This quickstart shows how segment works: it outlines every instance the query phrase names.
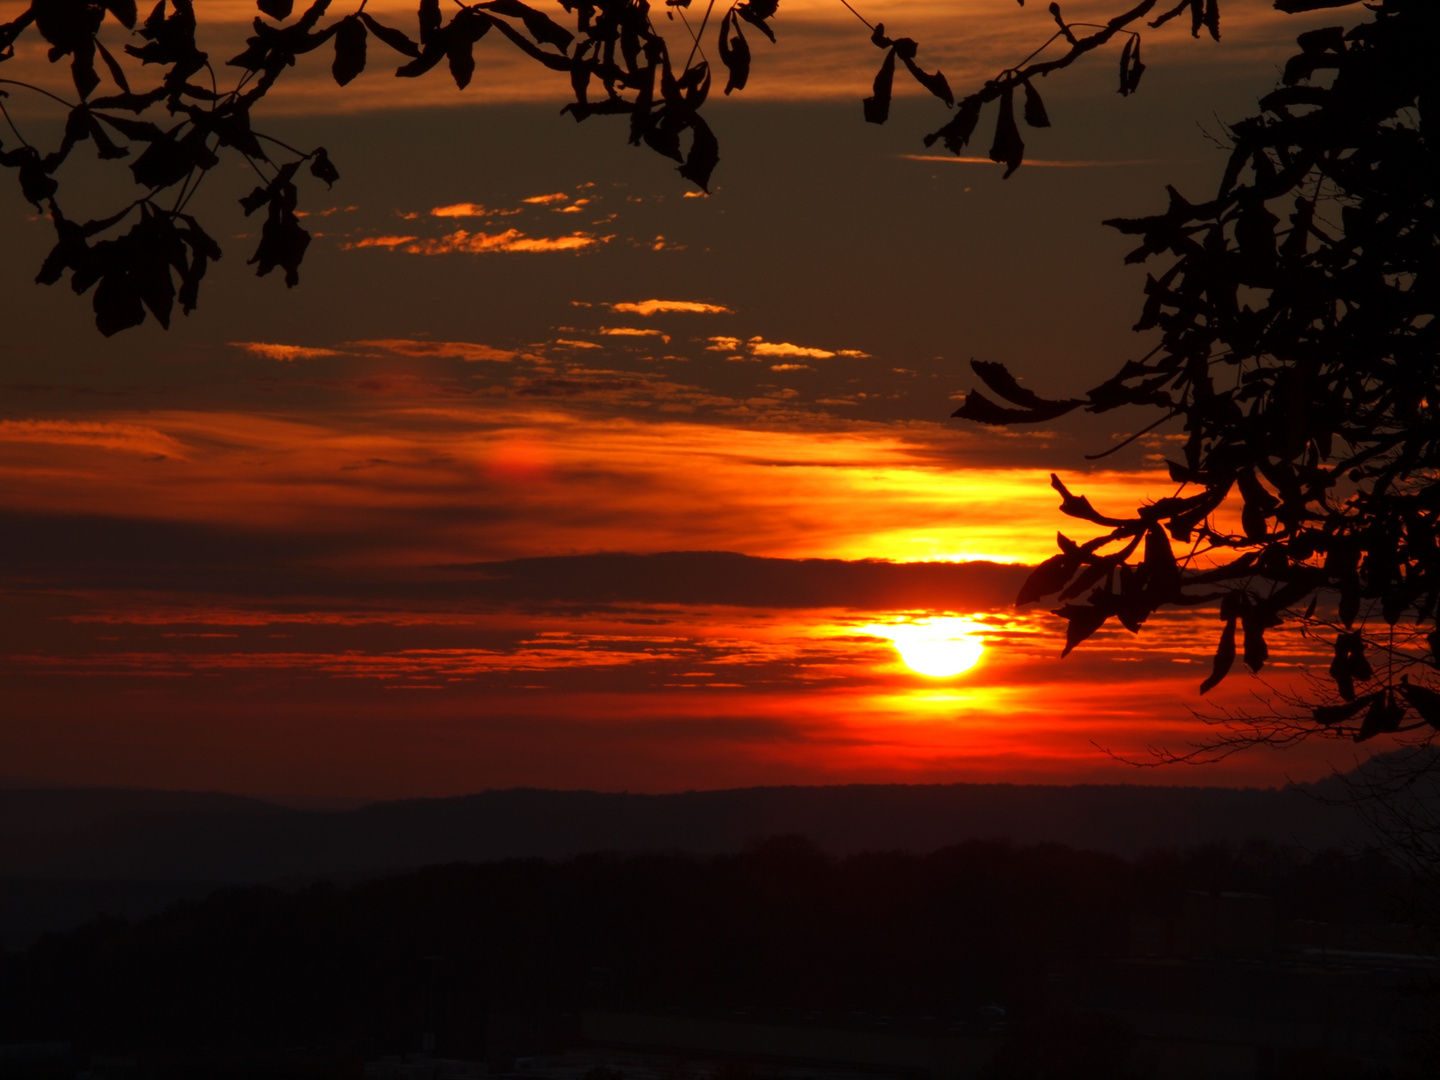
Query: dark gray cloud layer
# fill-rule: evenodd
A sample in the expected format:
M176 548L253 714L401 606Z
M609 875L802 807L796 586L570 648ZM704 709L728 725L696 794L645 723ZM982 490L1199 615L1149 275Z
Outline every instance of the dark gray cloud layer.
M16 589L192 593L276 602L297 594L359 604L389 603L610 605L615 604L726 605L761 608L844 608L868 611L935 609L973 611L1009 606L1028 572L1025 567L984 562L892 563L874 560L760 558L729 552L606 553L532 558L430 568L411 573L361 573L319 569L355 549L349 538L231 530L193 524L101 517L12 514L0 514L6 556L0 579Z

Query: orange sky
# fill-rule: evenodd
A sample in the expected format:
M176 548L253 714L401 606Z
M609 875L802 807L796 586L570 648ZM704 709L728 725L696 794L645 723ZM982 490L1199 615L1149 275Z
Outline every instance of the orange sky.
M989 164L936 162L918 143L944 107L907 98L885 130L857 119L878 54L844 8L807 0L782 4L777 47L759 42L751 106L722 103L722 173L710 199L686 189L664 160L626 146L617 127L555 121L556 88L494 49L461 108L442 78L401 83L372 71L342 95L325 82L324 63L294 72L272 111L287 141L330 146L343 180L301 193L314 240L297 290L250 276L251 223L233 208L244 176L220 177L195 203L226 249L192 318L100 339L83 300L29 283L50 239L10 184L0 191L8 338L0 349L0 531L7 539L0 632L0 782L215 788L266 795L409 796L518 785L658 790L784 782L994 780L1276 784L1354 761L1344 745L1245 755L1206 770L1138 770L1121 761L1204 735L1191 709L1253 708L1316 665L1303 641L1276 641L1266 683L1238 672L1206 703L1196 696L1218 625L1207 611L1157 620L1138 637L1109 629L1061 663L1055 620L1007 606L1028 565L1052 554L1056 529L1089 535L1057 513L1052 469L1104 510L1172 492L1161 467L1177 436L1164 429L1097 465L1084 460L1137 427L1136 416L1083 418L1041 430L994 431L947 422L974 356L1005 361L1041 392L1076 393L1145 346L1130 333L1144 271L1120 263L1127 243L1096 228L1101 217L1155 208L1167 180L1203 192L1223 162L1197 130L1268 89L1286 40L1307 26L1258 4L1229 3L1222 44L1155 31L1146 94L1120 105L1107 58L1046 90L1056 129L1027 135L1037 158L1082 167L1023 169L1007 182ZM1005 0L867 5L961 86L1019 58L1049 16ZM877 628L949 614L973 618L987 651L971 671L942 681L910 672ZM207 0L201 12L241 18L251 5Z

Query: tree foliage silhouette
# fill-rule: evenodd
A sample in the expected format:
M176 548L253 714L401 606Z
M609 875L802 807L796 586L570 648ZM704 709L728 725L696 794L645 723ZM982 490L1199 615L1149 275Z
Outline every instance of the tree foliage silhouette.
M1223 627L1203 694L1225 679L1238 655L1252 672L1261 670L1269 655L1266 633L1285 622L1327 637L1334 654L1320 704L1285 695L1290 712L1243 718L1239 737L1222 739L1221 753L1258 742L1285 743L1317 732L1364 741L1382 733L1440 730L1440 627L1440 356L1436 356L1438 152L1424 125L1424 113L1435 108L1440 6L1426 0L1385 0L1365 6L1374 16L1349 31L1337 26L1303 32L1278 88L1260 100L1261 112L1229 127L1233 150L1214 199L1194 205L1170 187L1168 208L1156 216L1106 222L1141 241L1126 261L1171 257L1164 271L1148 277L1138 330L1160 330L1160 344L1078 400L1046 401L1020 386L1000 364L973 363L976 375L1008 408L972 392L955 415L988 424L1045 422L1079 407L1098 414L1131 404L1163 411L1159 422L1181 419L1186 436L1182 460L1167 462L1177 492L1120 517L1104 514L1052 477L1063 512L1107 531L1081 544L1059 535L1060 552L1037 568L1018 598L1023 604L1057 593L1067 625L1067 653L1113 618L1135 633L1163 606L1217 605ZM1346 5L1336 0L1277 0L1285 12Z
M36 280L53 285L69 271L72 290L92 294L96 325L107 336L145 322L147 312L167 329L176 300L186 314L195 308L206 271L222 250L185 207L224 153L238 154L258 176L258 185L240 201L246 216L264 213L259 243L249 261L261 277L282 269L287 286L295 286L310 239L297 212L301 166L329 187L340 178L324 147L304 152L253 129L253 113L284 73L306 55L328 47L334 81L344 87L366 70L371 38L401 58L395 77L416 78L445 66L459 89L468 86L476 70L475 46L492 30L536 64L568 74L574 99L562 109L578 122L599 114L628 117L628 139L675 161L682 177L706 191L719 158L719 141L701 113L713 82L703 43L710 38L727 76L725 95L747 87L753 63L748 28L773 42L778 0L733 0L711 29L716 0L710 0L697 30L685 13L697 0L664 0L666 19L685 28L687 57L678 65L645 0L558 0L575 24L574 32L520 0L490 0L457 8L447 21L440 0L419 0L414 34L380 23L364 7L324 22L333 0L315 0L297 16L293 0L260 0L247 47L220 67L238 70L233 87L221 89L221 73L197 44L197 13L193 0L159 0L142 21L134 0L33 0L27 9L0 29L0 61L14 59L16 42L29 33L44 39L51 65L68 58L77 101L66 100L32 83L0 78L0 112L17 144L0 143L0 164L16 171L23 196L53 222L57 241ZM1133 93L1143 72L1138 33L1128 28L1150 15L1158 0L1145 0L1104 25L1067 24L1057 3L1049 9L1058 29L1039 50L956 104L945 75L920 68L914 39L886 37L883 27L864 22L885 57L863 111L866 121L883 124L888 117L897 60L956 115L925 142L941 141L956 155L970 142L985 104L999 102L991 158L1007 164L1007 176L1024 161L1013 98L1023 92L1023 119L1034 127L1050 125L1034 82L1122 35L1121 93ZM142 194L110 216L81 223L66 218L59 201L59 170L79 144L90 141L101 160L125 161ZM59 146L46 154L26 140L4 104L8 85L49 97L68 110ZM1184 0L1150 24L1157 26L1188 10L1195 35L1204 27L1219 39L1217 0ZM117 56L100 39L108 19L138 38ZM158 68L153 87L133 90L150 67ZM1065 51L1047 61L1040 57L1060 41ZM94 96L107 77L116 92Z

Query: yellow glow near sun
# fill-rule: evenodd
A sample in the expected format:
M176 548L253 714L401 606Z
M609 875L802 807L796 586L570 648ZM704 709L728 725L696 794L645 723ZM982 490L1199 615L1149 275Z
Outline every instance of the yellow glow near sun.
M981 628L971 620L956 618L937 618L918 622L889 625L873 624L862 628L863 632L886 638L892 642L906 666L917 673L936 678L948 678L962 673L975 665L984 651L984 644L978 632Z

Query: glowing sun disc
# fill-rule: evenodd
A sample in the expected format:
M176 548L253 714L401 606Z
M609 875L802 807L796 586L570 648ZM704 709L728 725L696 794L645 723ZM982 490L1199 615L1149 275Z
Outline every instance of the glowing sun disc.
M907 667L920 674L936 678L948 678L962 673L975 665L984 651L983 641L973 634L974 624L962 619L938 619L925 623L903 624L888 626L873 625L865 627L863 631L891 640Z

